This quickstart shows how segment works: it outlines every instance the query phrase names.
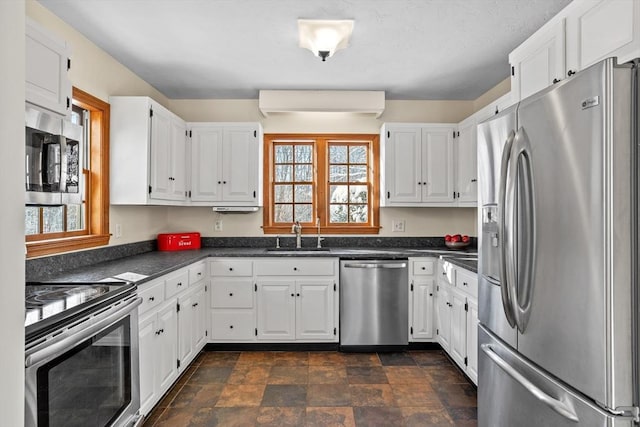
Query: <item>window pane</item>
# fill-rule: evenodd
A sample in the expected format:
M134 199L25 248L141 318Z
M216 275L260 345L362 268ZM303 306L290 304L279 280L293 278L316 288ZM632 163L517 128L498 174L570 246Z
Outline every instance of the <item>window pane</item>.
M289 165L277 165L275 168L275 182L291 182L293 174L293 166Z
M287 145L277 145L275 148L275 163L293 163L293 146Z
M368 223L368 214L366 205L349 205L349 222L356 223Z
M295 185L295 203L312 203L312 185Z
M332 182L347 182L347 166L330 166L329 169L330 176L329 177L329 181Z
M83 220L83 212L82 205L78 204L68 204L67 207L67 231L75 231L84 229Z
M51 207L43 207L43 232L45 233L60 232L64 231L64 206L53 206Z
M347 205L330 205L330 223L347 223Z
M329 145L329 163L347 163L347 146L339 145Z
M367 182L367 170L366 166L350 166L349 169L349 181L352 182Z
M295 168L295 181L300 182L311 182L313 181L312 176L312 169L311 165L296 165Z
M279 223L289 223L293 222L293 205L280 205L276 204L274 211L274 222Z
M295 213L294 220L302 222L311 222L312 214L311 216L312 210L312 205L308 204L301 205L297 204L295 206Z
M349 203L367 203L368 199L367 186L357 185L349 186Z
M295 163L312 163L312 147L309 145L295 145Z
M349 149L349 163L354 163L367 164L367 147L363 146L350 146Z
M40 221L39 214L40 208L38 207L27 206L25 213L25 234L27 235L38 234L40 229Z
M348 186L344 185L330 185L330 195L329 199L330 203L346 203L348 200Z
M276 185L274 191L275 189L275 203L288 203L293 202L293 185Z

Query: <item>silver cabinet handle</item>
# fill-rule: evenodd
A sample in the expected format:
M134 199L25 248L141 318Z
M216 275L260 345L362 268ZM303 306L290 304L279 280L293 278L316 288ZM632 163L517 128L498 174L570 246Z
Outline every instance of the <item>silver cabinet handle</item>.
M498 206L499 209L498 214L498 234L500 241L499 254L500 276L500 284L503 307L507 321L511 327L516 326L515 317L512 311L511 297L508 286L507 269L508 269L506 256L507 231L506 217L507 211L506 207L507 191L507 177L510 161L511 150L515 136L515 132L511 131L505 144L501 161Z
M384 263L380 264L368 263L356 263L344 264L344 268L368 268L389 269L393 269L406 268L408 263Z
M564 417L574 422L580 422L573 408L566 402L551 397L535 385L510 365L496 353L493 350L490 344L482 344L481 347L482 351L507 374L520 384L539 400Z

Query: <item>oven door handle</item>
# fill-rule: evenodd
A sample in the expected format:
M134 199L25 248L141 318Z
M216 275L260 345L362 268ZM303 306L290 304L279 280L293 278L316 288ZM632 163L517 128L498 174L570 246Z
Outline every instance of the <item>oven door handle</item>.
M125 303L115 311L107 311L90 318L82 323L83 329L79 331L71 331L72 328L66 330L60 334L64 337L53 343L45 345L39 350L36 350L32 353L25 356L25 367L27 368L41 363L49 359L62 353L66 350L73 347L101 331L136 308L142 302L142 298L137 297Z

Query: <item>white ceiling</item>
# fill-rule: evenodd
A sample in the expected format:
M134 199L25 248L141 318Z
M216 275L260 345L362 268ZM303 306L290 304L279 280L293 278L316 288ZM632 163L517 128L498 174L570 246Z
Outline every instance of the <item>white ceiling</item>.
M388 99L442 99L473 100L508 76L508 54L571 0L38 0L46 7L168 97L174 99L255 99L260 89L331 90L384 90ZM297 22L298 18L315 19L355 19L355 26L349 47L323 62L309 51L298 47Z

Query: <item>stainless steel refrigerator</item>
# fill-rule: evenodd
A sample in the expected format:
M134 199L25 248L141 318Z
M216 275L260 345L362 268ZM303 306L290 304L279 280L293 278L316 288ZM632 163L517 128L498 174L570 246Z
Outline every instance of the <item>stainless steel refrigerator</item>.
M640 398L639 366L638 213L638 69L630 65L617 65L609 58L525 100L478 126L479 210L479 341L478 418L480 427L573 426L638 426Z

